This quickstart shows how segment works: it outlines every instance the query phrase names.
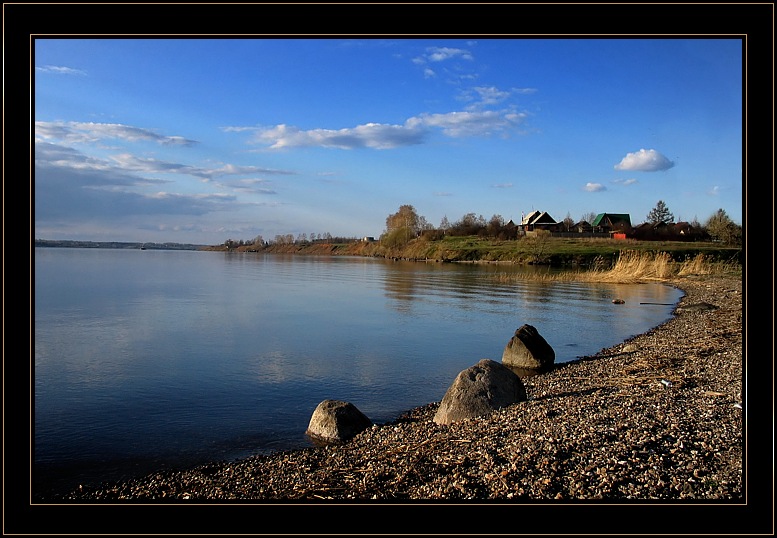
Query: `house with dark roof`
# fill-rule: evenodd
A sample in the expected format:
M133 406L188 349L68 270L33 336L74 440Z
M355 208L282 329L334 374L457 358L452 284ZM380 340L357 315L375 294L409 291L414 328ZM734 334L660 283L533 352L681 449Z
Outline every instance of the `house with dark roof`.
M581 233L591 233L593 229L591 224L584 220L581 220L573 225L570 231Z
M594 231L597 232L606 232L611 234L626 234L631 232L632 228L629 214L599 213L591 224Z
M560 224L553 219L547 212L541 212L535 210L522 218L521 227L524 232L530 232L538 230L542 230L557 231L560 225Z
M689 222L669 223L662 222L650 223L646 222L634 227L629 237L640 240L653 241L663 240L680 241L692 241L705 240L707 236L703 229L694 227Z

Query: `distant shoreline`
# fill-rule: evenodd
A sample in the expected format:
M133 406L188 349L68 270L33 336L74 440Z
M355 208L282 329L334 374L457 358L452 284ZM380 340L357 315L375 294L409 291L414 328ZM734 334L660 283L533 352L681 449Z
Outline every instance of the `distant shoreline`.
M204 250L209 246L194 244L165 242L167 243L141 242L97 241L55 240L36 239L34 243L34 247L39 248L87 248L113 249L120 249L129 250L133 249L142 250Z

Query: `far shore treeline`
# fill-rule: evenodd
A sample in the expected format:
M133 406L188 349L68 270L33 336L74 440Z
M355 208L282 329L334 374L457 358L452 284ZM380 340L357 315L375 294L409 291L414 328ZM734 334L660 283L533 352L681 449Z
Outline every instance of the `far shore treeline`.
M569 215L558 223L550 218L531 221L527 218L517 224L494 214L489 221L470 212L452 224L445 216L438 227L434 227L409 204L400 206L399 210L386 218L386 227L381 237L333 237L330 233L320 234L277 235L273 240L266 240L260 235L248 240L228 239L219 245L205 245L174 243L98 242L35 239L35 247L60 247L168 250L194 250L288 254L364 256L401 260L444 262L493 262L598 268L615 264L622 251L653 253L663 252L679 263L701 255L710 261L742 264L744 255L742 226L733 222L723 209L719 209L702 224L697 221L674 223L674 216L660 199L643 224L632 226L629 219L609 218L608 214L587 214L577 223Z
M105 241L54 240L35 239L34 244L35 247L81 248L122 249L174 250L204 250L208 245L202 245L170 242L160 243L153 243Z
M489 220L470 212L451 224L445 216L438 227L431 226L411 205L402 205L397 212L387 217L384 233L379 237L333 237L329 234L279 235L267 242L261 235L246 241L226 240L223 244L208 247L204 250L322 255L350 255L421 261L452 262L500 262L524 264L595 266L614 264L622 251L667 252L678 263L703 254L708 260L742 264L743 258L742 227L731 220L723 209L719 209L702 224L697 221L675 223L673 215L660 199L643 224L632 226L628 219L619 222L591 213L576 223L569 215L560 222L548 221L535 224L524 221L518 224L495 215Z

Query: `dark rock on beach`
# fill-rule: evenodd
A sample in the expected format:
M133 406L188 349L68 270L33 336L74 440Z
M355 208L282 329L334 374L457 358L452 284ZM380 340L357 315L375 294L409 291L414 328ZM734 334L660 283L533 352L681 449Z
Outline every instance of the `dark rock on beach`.
M495 410L527 399L525 387L519 377L507 367L495 361L488 359L483 359L476 364L460 372L445 394L433 419L435 423L444 425L463 420L479 417L490 413Z
M502 359L503 364L512 368L533 371L545 371L551 368L555 361L555 352L536 328L528 324L524 324L516 330L513 336L504 348Z
M362 431L372 426L372 421L359 410L356 406L349 402L328 399L321 402L313 412L306 434L318 444L337 443L347 441Z

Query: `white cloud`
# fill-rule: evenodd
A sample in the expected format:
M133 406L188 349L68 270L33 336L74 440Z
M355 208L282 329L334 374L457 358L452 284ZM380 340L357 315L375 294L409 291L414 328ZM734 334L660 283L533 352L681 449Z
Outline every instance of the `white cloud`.
M420 56L416 57L411 60L415 65L423 65L429 62L440 62L455 58L459 58L467 60L472 60L474 59L471 53L464 49L445 47L428 47L425 53Z
M481 103L485 105L492 105L497 104L505 100L511 95L509 91L499 90L498 88L491 86L493 87L474 87L474 90L479 94Z
M629 153L624 157L620 163L614 166L615 170L634 171L661 171L666 170L674 166L674 163L660 153L653 149L647 150L641 149L637 152Z
M119 139L134 142L141 140L148 141L153 141L163 145L176 145L191 146L198 142L179 136L163 136L151 130L119 124L84 122L49 122L35 121L35 136L40 140L55 140L70 143L94 143L107 139Z
M616 179L612 181L613 183L620 184L626 186L634 184L638 182L635 178L630 178L628 179Z
M491 186L494 188L511 188L513 187L513 183L503 183L501 184L495 184Z
M435 71L428 67L424 69L424 78L432 78L436 77L436 75Z
M505 110L499 111L480 111L450 112L443 114L424 114L410 118L402 125L391 125L379 123L368 123L345 129L315 129L305 130L289 125L282 124L265 128L259 127L249 128L256 132L252 142L266 144L269 149L281 149L314 147L344 149L368 148L377 149L390 149L419 144L423 142L431 129L439 129L447 136L455 138L467 136L486 136L498 133L505 133L521 124L525 118L526 114ZM250 129L245 127L225 127L229 131L242 131Z
M444 47L428 47L426 57L429 61L436 62L444 61L453 58L457 58L457 57L468 60L473 60L473 57L469 51L463 49Z
M584 190L588 192L598 192L605 191L606 187L599 183L595 183L589 182L585 184Z
M249 166L240 166L225 164L219 167L198 167L150 158L142 158L129 153L120 153L105 159L89 156L73 148L46 142L36 141L34 154L36 167L78 170L91 173L96 183L102 183L106 185L115 185L118 180L123 185L157 182L161 180L144 178L135 174L157 174L162 173L187 175L208 181L218 177L257 174L290 175L295 172Z
M440 128L446 136L454 137L491 135L497 132L505 132L521 124L527 115L510 111L465 111L436 114L424 114L407 120L406 125Z
M501 111L468 111L437 114L423 114L409 119L402 125L369 123L350 128L336 129L320 129L303 130L296 127L283 124L265 128L260 127L250 128L255 131L253 142L267 145L271 149L282 149L308 147L316 147L346 149L367 148L378 149L390 149L423 143L431 129L440 129L444 135L451 137L478 136L486 136L498 133L505 133L521 124L527 115L509 110ZM250 129L243 127L226 127L227 131L241 131Z
M421 143L425 133L414 127L373 123L369 123L351 128L346 128L337 130L323 129L302 130L296 127L280 124L270 128L256 130L255 141L268 144L271 149L277 149L301 147L319 147L345 149L364 148L387 149Z
M77 69L61 66L45 65L47 66L36 67L35 70L41 73L61 74L68 75L75 75L82 76L87 75L85 71Z
M720 190L721 190L719 186L713 186L708 192L709 195L713 196L717 196L720 194Z

